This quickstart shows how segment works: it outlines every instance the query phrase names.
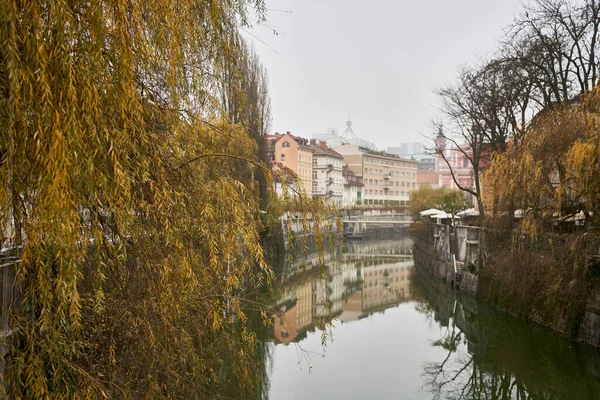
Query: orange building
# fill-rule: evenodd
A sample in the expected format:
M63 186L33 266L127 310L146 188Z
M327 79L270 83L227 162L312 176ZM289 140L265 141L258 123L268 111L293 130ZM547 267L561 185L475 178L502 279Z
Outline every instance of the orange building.
M274 161L278 162L296 173L300 181L298 188L304 191L308 196L312 197L312 190L313 186L312 182L313 152L309 145L309 140L292 135L288 132L279 136L274 146Z

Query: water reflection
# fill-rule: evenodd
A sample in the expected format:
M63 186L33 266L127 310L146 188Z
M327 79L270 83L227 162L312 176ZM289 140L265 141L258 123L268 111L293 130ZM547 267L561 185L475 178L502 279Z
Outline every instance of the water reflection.
M444 328L439 340L431 343L444 349L447 353L444 359L425 363L423 373L424 385L434 398L457 399L600 399L600 357L597 349L569 342L536 325L519 320L496 310L468 296L460 295L439 281L418 270L413 286L416 308Z
M361 319L372 313L398 304L402 301L410 298L410 276L412 272L412 241L408 238L395 239L390 238L377 241L363 241L346 243L345 248L338 254L325 254L325 263L320 265L318 253L301 253L284 264L275 290L279 295L273 306L277 310L273 316L273 336L276 343L287 344L302 340L308 332L313 331L317 328L326 329L327 325L334 318L342 322L348 322Z
M399 236L346 243L345 250L325 259L324 265L319 264L317 254L301 252L279 266L275 294L269 302L273 324L263 331L273 345L270 375L272 386L269 392L270 399L317 398L349 399L353 398L454 399L600 399L600 358L596 349L570 343L543 329L496 311L470 297L460 295L438 280L413 266L412 242L408 237ZM323 341L328 346L326 357L315 357L308 367L316 366L310 378L303 367L302 351L321 353Z

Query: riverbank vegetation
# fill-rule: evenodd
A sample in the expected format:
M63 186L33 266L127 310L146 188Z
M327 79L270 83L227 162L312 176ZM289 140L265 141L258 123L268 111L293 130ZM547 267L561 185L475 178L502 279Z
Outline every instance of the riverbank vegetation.
M577 338L587 302L593 299L600 287L597 281L598 267L600 216L600 6L596 0L536 0L528 4L505 31L497 48L477 64L464 67L455 82L437 90L442 104L442 121L435 124L435 152L447 165L460 189L472 196L480 211L480 224L483 228L478 245L479 293L492 303L521 316L549 325L573 338ZM473 171L473 185L468 187L460 186L454 173L449 151L457 151Z
M17 287L21 297L12 304L10 365L5 375L9 399L135 398L214 398L222 386L234 381L240 388L241 398L255 392L265 370L256 363L257 340L244 313L244 297L271 279L261 240L266 220L259 211L267 208L272 175L260 157L259 140L268 128L269 106L266 72L239 33L244 26L264 20L264 1L111 1L61 2L38 0L25 3L0 1L0 208L2 226L14 225L14 243L22 261L17 269ZM296 205L307 207L313 219L318 219L320 208L298 192Z
M455 82L438 90L442 106L442 117L435 130L435 151L447 164L458 187L473 197L482 217L491 211L494 216L519 210L526 214L525 223L519 225L531 230L532 219L569 218L581 211L587 225L598 225L598 134L597 109L600 66L600 4L594 0L535 0L525 7L506 30L496 50L476 64L464 67ZM448 151L457 151L473 171L473 184L467 187L456 179Z
M416 220L420 217L420 212L425 210L434 208L449 213L454 214L458 211L472 206L465 201L464 196L460 190L447 188L448 187L433 188L428 185L422 185L417 190L410 192L410 196L409 211L411 216Z

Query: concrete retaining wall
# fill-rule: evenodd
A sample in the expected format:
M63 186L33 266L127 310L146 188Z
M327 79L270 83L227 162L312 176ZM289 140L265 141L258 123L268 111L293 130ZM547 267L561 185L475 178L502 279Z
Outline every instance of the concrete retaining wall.
M458 289L474 295L477 295L478 277L472 273L462 264L457 263L455 268L454 260L448 257L448 253L444 254L438 251L436 247L436 243L417 237L415 240L415 244L413 252L417 268L424 268L431 274L449 283Z
M449 283L457 289L487 299L486 293L478 293L478 277L473 267L477 264L478 256L485 247L482 230L476 227L459 226L454 228L447 225L432 224L430 227L431 237L415 237L414 255L416 267L424 269L432 275ZM576 319L576 336L571 339L600 348L600 279L590 282L584 313ZM558 322L545 321L535 310L531 310L526 318L565 335L570 335L566 330L566 322L558 317ZM455 271L453 255L457 262Z

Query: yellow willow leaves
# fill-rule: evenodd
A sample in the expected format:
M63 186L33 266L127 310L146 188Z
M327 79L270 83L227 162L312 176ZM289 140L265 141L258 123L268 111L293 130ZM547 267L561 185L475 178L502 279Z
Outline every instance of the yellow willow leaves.
M491 184L495 205L506 211L523 210L527 214L522 224L522 229L532 232L539 228L537 224L544 220L549 220L570 215L582 210L587 216L598 215L600 196L600 128L598 123L600 115L600 88L596 87L572 103L549 107L536 116L529 127L521 143L511 143L506 153L495 156L491 166L486 173L486 181Z
M255 176L266 171L256 155L257 145L242 127L223 120L217 74L224 64L235 66L239 55L239 27L251 7L264 12L263 1L218 0L165 1L118 0L108 1L0 1L0 215L2 226L14 219L22 244L18 281L24 298L12 319L17 345L11 350L12 362L7 378L10 398L208 398L207 389L219 384L216 372L223 353L251 355L255 341L251 335L241 335L239 324L246 324L241 301L227 301L242 295L246 287L272 278L259 241L263 226ZM299 195L280 209L290 213L305 209L315 220L326 207ZM250 358L240 361L240 365L251 366Z

